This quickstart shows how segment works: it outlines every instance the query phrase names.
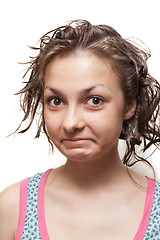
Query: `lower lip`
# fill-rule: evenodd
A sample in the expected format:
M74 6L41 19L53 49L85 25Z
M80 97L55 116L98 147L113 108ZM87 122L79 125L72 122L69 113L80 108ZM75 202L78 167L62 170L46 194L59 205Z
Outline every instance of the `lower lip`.
M81 140L74 140L76 141L72 140L63 140L64 145L69 146L75 146L75 147L83 145L89 142L91 140L87 139L83 139Z

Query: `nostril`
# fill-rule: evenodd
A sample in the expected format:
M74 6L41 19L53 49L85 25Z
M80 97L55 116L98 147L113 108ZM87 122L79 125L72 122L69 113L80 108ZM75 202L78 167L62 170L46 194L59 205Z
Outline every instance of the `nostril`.
M68 132L73 132L83 129L85 126L85 122L81 120L77 119L79 118L74 119L76 118L72 119L74 118L70 119L65 119L63 125L64 130Z
M69 133L76 132L82 130L85 126L86 125L81 122L78 122L78 124L73 124L63 125L63 127L66 132L71 132Z

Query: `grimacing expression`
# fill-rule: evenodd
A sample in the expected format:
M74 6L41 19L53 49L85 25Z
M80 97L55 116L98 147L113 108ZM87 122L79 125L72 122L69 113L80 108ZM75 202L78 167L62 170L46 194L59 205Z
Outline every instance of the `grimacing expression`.
M51 140L54 144L69 160L80 161L95 159L100 157L105 158L110 154L113 154L117 149L117 144L122 128L123 120L131 118L135 110L135 104L131 104L125 102L123 92L120 86L119 80L109 64L104 60L90 53L83 51L79 51L63 57L58 57L49 63L46 70L44 84L44 118L48 133Z

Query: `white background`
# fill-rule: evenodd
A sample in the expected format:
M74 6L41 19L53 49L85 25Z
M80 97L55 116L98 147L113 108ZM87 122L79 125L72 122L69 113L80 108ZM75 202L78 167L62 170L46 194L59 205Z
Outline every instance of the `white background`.
M159 58L160 52L160 25L159 0L141 0L127 1L129 0L91 1L84 0L78 1L69 1L30 0L24 1L20 0L6 1L1 2L0 11L0 191L7 186L22 179L30 176L35 173L43 171L49 168L58 166L65 162L65 158L56 151L54 155L48 155L48 143L44 135L39 139L34 140L34 134L36 134L36 128L34 125L28 133L4 139L5 136L13 132L17 127L22 117L22 113L19 112L18 96L12 95L23 87L22 80L22 76L24 72L25 66L17 63L19 62L26 62L33 53L26 45L35 46L40 37L48 31L62 25L67 21L82 18L90 21L94 24L107 24L113 27L124 37L137 37L144 41L146 45L151 49L152 56L148 63L150 72L156 79L160 80L160 62ZM158 151L153 155L151 160L156 168L158 179L160 172L160 152ZM142 166L138 166L136 170L149 175L152 174Z

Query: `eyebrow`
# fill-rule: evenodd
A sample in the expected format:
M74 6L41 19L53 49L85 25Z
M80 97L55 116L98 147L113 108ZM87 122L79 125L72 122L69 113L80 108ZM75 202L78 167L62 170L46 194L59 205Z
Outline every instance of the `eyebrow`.
M95 88L98 86L96 85L90 87L86 89L85 89L80 92L80 95L85 95L90 92Z
M47 87L44 89L48 89L54 93L58 95L64 95L62 91L54 88Z
M82 90L80 93L80 95L85 95L92 91L94 89L99 86L106 88L103 84L97 84L95 85L90 87ZM54 93L55 94L64 96L62 95L64 95L62 91L54 88L47 87L44 89L48 89Z

